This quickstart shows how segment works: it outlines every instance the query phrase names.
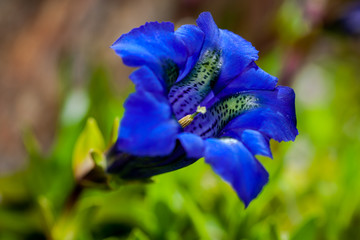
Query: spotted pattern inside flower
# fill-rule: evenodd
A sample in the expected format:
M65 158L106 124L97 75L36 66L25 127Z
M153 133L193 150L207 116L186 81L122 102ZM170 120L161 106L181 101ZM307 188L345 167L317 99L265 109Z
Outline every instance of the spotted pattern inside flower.
M220 70L222 64L220 58L220 51L212 50L208 50L203 54L195 65L191 72L182 80L174 84L171 88L168 96L174 112L177 119L181 118L188 114L192 114L207 95L211 90L215 83L218 77Z
M164 77L167 88L170 89L170 88L176 81L179 75L179 69L177 65L171 60L166 61L166 64L163 65L163 69L165 69L165 75Z
M204 138L213 137L217 137L221 131L230 121L244 112L255 108L259 106L259 99L256 97L247 93L239 93L222 99L213 105L205 114L201 114L197 115L192 123L184 129L186 132L190 132L198 135Z

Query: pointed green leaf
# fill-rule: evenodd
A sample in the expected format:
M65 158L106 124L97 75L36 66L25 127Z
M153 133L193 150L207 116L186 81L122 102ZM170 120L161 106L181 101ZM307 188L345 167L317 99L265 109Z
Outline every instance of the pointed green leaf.
M96 166L100 167L101 169L105 169L106 165L106 161L105 156L102 152L97 149L92 149L90 152L91 157Z
M91 159L90 152L96 150L102 153L105 149L105 142L101 132L100 131L96 122L93 118L89 118L84 129L80 135L75 145L73 156L73 168L76 179L77 178L81 177L94 167L94 163Z
M109 145L111 146L112 145L116 142L118 136L118 132L120 123L120 121L119 117L116 117L114 120L113 125L111 130L110 141Z

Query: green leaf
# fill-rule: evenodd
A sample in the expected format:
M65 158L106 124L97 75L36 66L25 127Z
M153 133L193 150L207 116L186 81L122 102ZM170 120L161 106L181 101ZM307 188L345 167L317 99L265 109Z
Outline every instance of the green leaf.
M118 135L118 133L120 122L119 116L118 118L117 116L114 120L111 131L110 140L109 144L110 146L114 144L116 142Z
M92 149L90 152L91 158L95 164L97 166L103 169L105 169L106 165L106 161L105 156L102 152L96 149Z
M84 129L81 133L75 145L72 162L73 162L73 170L76 178L78 179L85 175L94 167L94 162L91 157L90 153L95 151L99 152L103 152L105 149L105 142L101 132L100 131L96 122L93 118L89 118Z
M303 239L312 240L319 239L316 237L317 223L318 219L315 217L309 217L308 220L307 218L293 235L290 239L293 240L301 240Z

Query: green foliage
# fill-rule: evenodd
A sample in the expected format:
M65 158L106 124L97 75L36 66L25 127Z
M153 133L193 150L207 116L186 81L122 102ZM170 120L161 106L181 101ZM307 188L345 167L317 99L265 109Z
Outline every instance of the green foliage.
M81 177L89 169L85 169L88 167L92 168L95 161L96 162L101 164L101 157L99 157L99 153L103 152L105 149L105 142L96 122L93 118L87 120L85 128L81 133L75 145L73 153L73 162L72 160L73 165L74 175L77 177Z
M230 186L221 180L202 159L183 169L154 177L154 183L126 183L112 191L101 189L85 189L78 193L72 170L90 159L96 165L103 169L104 159L103 154L116 139L119 122L117 116L121 117L123 113L122 105L130 90L125 87L124 92L115 91L108 73L109 69L104 67L89 68L90 77L81 89L74 90L66 74L70 64L65 63L59 74L63 79L63 101L55 141L51 149L44 153L29 129L24 134L24 144L28 152L28 165L21 171L0 177L0 239L85 239L125 239L134 240L163 239L177 240L184 239L270 239L274 240L323 239L359 239L360 205L360 181L358 153L360 148L360 106L359 59L355 59L346 53L347 44L340 41L334 43L335 53L328 51L314 54L299 71L294 83L295 88L299 135L295 142L281 143L271 142L274 160L258 157L270 173L270 180L261 193L246 210ZM300 15L293 2L284 5L277 20L285 27L284 38L290 35L287 44L302 36L306 29L300 21ZM281 70L282 46L277 46L265 56L260 64L266 71L276 73ZM74 117L72 106L80 101L81 113ZM76 204L71 205L69 198L74 196L79 193ZM294 11L296 16L287 26L286 19L290 19Z

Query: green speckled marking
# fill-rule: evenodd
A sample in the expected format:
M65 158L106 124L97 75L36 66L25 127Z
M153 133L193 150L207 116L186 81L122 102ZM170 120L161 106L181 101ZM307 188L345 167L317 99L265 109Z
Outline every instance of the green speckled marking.
M177 65L171 60L168 60L164 66L163 65L163 69L165 69L165 75L164 77L167 88L170 89L176 81L179 75L179 69Z
M246 93L237 93L239 94L232 95L225 98L211 106L205 114L196 116L193 122L189 126L185 128L185 131L194 133L200 136L205 138L212 137L216 137L220 132L230 121L244 112L259 107L259 102L258 98L250 94Z
M184 79L179 82L175 83L171 88L168 96L176 116L178 120L179 119L186 115L194 112L196 108L200 103L207 95L216 82L221 68L222 64L220 60L220 51L208 50L202 55L191 71Z

